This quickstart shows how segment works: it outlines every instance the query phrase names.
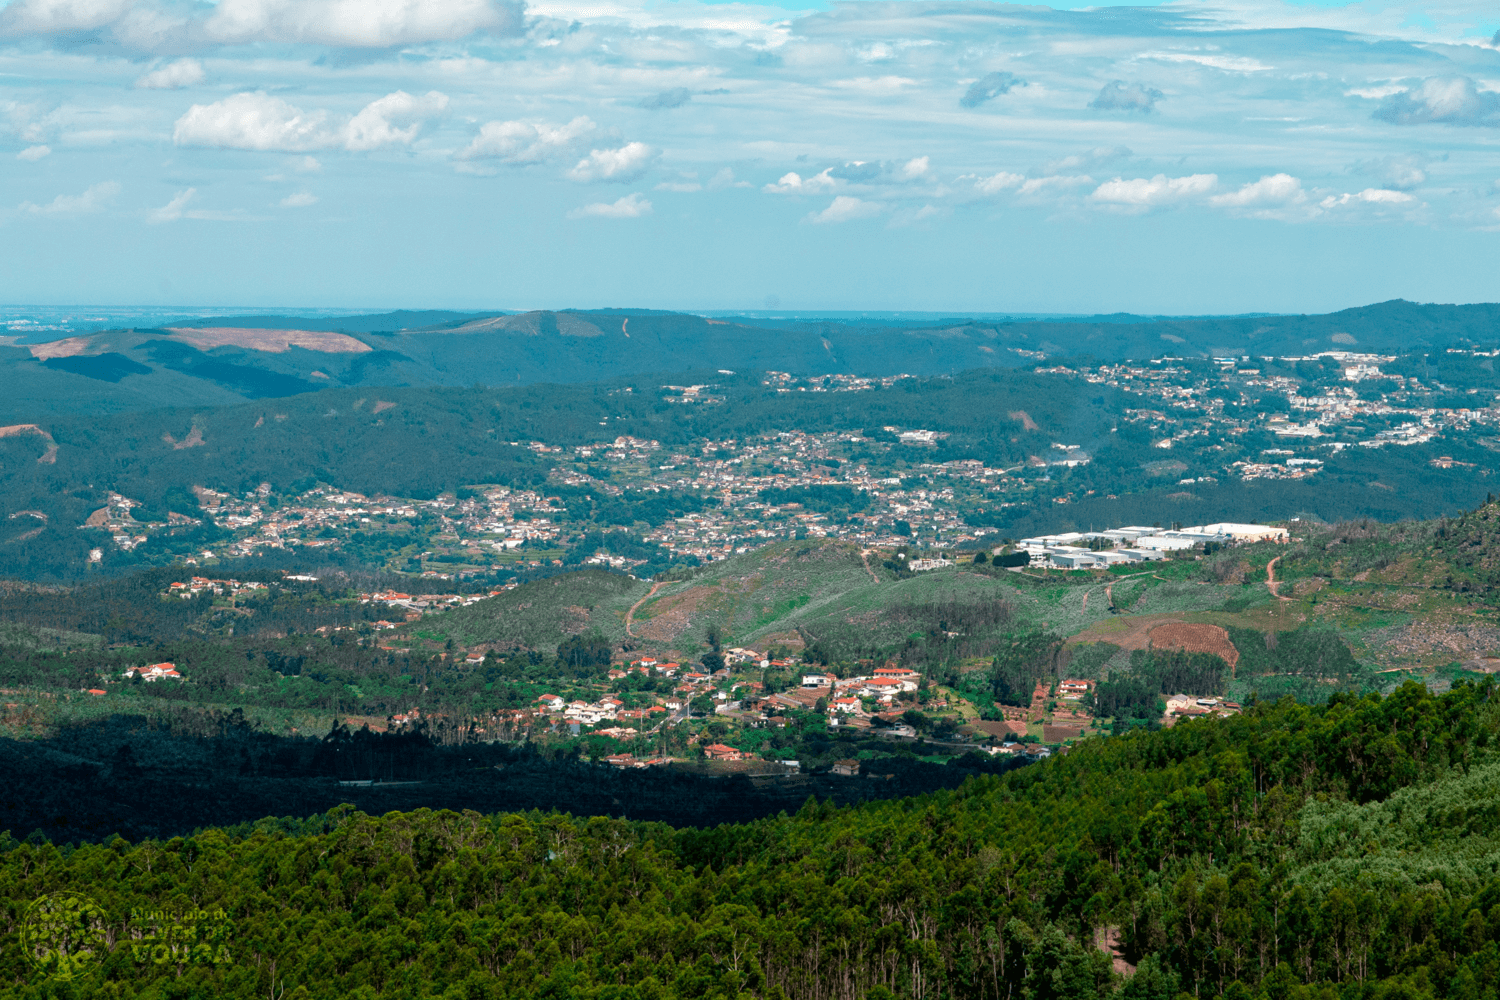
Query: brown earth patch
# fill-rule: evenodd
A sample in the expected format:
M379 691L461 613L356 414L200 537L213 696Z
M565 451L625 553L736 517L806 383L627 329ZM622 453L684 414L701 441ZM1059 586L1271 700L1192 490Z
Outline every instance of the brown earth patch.
M58 447L50 433L34 424L20 424L0 427L0 437L19 436L34 434L42 438L47 444L46 451L36 460L42 464L55 464Z
M1067 740L1076 739L1082 736L1082 730L1063 726L1043 725L1043 743L1059 743Z
M1029 431L1039 430L1038 426L1029 415L1026 411L1022 410L1008 412L1009 419L1020 421L1024 430Z
M1190 652L1212 653L1221 657L1233 671L1239 658L1238 650L1231 643L1227 630L1220 626L1205 624L1174 623L1161 625L1150 632L1150 646L1156 649L1180 649Z
M378 414L388 409L394 408L397 404L394 402L377 400L372 409L372 414Z
M765 650L773 646L783 646L789 649L800 649L804 647L805 643L800 634L795 631L785 631L766 635L756 642L756 647Z
M1104 641L1128 650L1145 649L1149 647L1152 630L1160 626L1182 622L1180 618L1167 615L1154 616L1122 616L1103 619L1066 640L1067 645Z
M41 344L28 345L28 349L34 358L42 360L83 355L92 347L94 338L85 336L69 338Z
M968 728L992 736L1003 738L1010 735L1026 735L1027 727L1024 722L1000 721L977 721L969 724Z
M203 349L225 346L235 346L273 353L282 353L294 347L329 353L366 353L372 350L368 345L348 335L324 331L261 329L255 328L207 327L203 328L169 328L175 339Z
M203 437L201 427L194 426L186 437L180 443L169 433L162 436L163 441L171 445L175 451L193 447L201 446L205 443Z
M717 594L717 588L700 586L656 600L645 609L650 617L640 618L641 611L637 611L633 621L634 635L651 642L666 643L674 640L690 626L692 616L704 601Z

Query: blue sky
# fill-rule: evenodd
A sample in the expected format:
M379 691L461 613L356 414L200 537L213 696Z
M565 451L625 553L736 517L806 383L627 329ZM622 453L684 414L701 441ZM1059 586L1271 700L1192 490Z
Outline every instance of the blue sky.
M961 0L781 0L779 5L671 0L13 0L0 6L0 301L264 306L781 308L1190 313L1327 310L1393 298L1455 302L1500 300L1500 10L1493 0L1332 4L1241 1L1059 8Z

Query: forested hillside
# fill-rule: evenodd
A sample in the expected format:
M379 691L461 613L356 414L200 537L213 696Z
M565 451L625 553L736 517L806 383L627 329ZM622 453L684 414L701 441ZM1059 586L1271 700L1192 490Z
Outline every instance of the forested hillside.
M0 425L80 412L105 414L153 408L166 398L190 405L214 405L342 387L508 385L587 381L684 369L777 370L801 374L932 375L982 368L1026 366L1040 357L1112 360L1176 356L1302 355L1340 349L1392 354L1496 345L1500 307L1490 304L1460 306L1411 303L1397 300L1325 315L1170 318L1123 316L1036 319L994 316L911 319L734 316L721 319L640 309L538 311L515 315L406 312L344 317L252 316L189 320L168 328L93 332L68 347L36 350L35 345L0 345ZM342 343L305 346L266 345L258 335L277 330L330 335Z
M306 820L269 820L168 840L55 848L39 836L7 840L0 862L5 921L0 953L1 996L184 996L401 997L824 998L1168 998L1180 995L1283 998L1491 996L1497 985L1498 799L1493 744L1500 720L1492 682L1437 696L1410 684L1388 697L1338 697L1318 709L1285 702L1257 705L1241 716L1082 744L1065 757L945 792L842 809L811 802L794 814L703 830L556 814L393 813L377 818L340 808ZM27 902L61 890L87 894L81 929L96 928L99 963L84 962L72 984L45 987L18 947ZM189 912L177 925L181 952L159 951L160 965L130 949L152 923L134 911Z
M1124 523L1251 521L1306 515L1335 520L1369 515L1384 520L1434 517L1472 507L1483 497L1496 446L1478 430L1407 448L1322 450L1316 478L1241 479L1224 465L1235 455L1252 462L1285 443L1262 423L1223 442L1203 434L1166 455L1152 427L1122 417L1140 403L1118 387L1038 371L992 370L931 379L907 379L857 392L781 392L760 373L687 372L675 378L715 385L716 403L686 405L656 380L620 380L587 386L541 385L518 388L334 390L224 407L170 408L98 418L69 415L0 434L0 574L29 579L76 579L88 570L90 549L102 550L93 568L107 573L169 562L224 540L213 524L174 527L170 542L121 551L102 532L77 529L116 492L139 501L162 522L170 512L201 519L195 486L241 495L265 482L279 497L324 484L361 493L428 499L473 483L566 492L598 516L574 517L579 535L614 527L646 526L704 507L704 497L679 487L648 494L607 495L602 486L563 487L554 473L560 459L530 445L569 450L625 436L659 443L663 459L677 449L698 453L709 443L817 430L861 437L844 455L910 490L932 486L944 463L971 461L1016 473L1017 496L955 500L967 524L996 527L1013 536ZM1045 465L1059 442L1085 449L1092 460L1077 467ZM922 448L899 444L885 426L930 430L934 437ZM838 495L837 519L859 511L868 498L847 486ZM771 491L761 499L772 504L811 501L806 492ZM358 544L314 557L336 564L357 557ZM1217 372L1210 364L1183 367L1183 383ZM589 476L609 478L609 469L589 463Z

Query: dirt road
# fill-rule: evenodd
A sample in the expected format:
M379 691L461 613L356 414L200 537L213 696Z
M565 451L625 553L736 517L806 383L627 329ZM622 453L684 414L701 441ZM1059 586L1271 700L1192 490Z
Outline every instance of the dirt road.
M864 549L861 553L862 562L866 571L870 576L873 582L878 584L880 580L878 576L869 565L868 560L869 549Z
M1266 580L1268 588L1271 594L1279 600L1284 601L1290 601L1294 599L1279 594L1279 584L1274 578L1274 567L1280 556L1272 558L1268 563L1266 570Z
M653 584L648 594L633 604L627 612L625 619L625 630L628 636L634 637L632 632L633 616L637 609L643 604L654 596L661 587L665 586L665 583L659 582Z

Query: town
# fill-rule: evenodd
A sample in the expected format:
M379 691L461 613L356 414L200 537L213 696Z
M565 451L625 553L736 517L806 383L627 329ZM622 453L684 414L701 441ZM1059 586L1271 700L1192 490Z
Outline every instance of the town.
M86 521L126 551L208 519L231 536L211 547L173 557L188 565L212 566L224 560L279 550L347 549L392 572L456 580L573 563L605 565L632 572L648 562L704 564L786 537L834 537L867 545L942 550L983 545L1010 511L1113 495L1099 486L1133 476L1147 485L1308 479L1342 450L1467 442L1495 452L1493 400L1475 390L1456 395L1439 381L1387 373L1392 357L1331 350L1307 357L1188 359L1166 357L1142 363L1037 367L1045 377L1109 385L1134 401L1120 412L1115 434L1136 427L1160 456L1130 469L1089 470L1100 459L1100 442L1058 440L1012 467L997 468L975 459L933 460L948 432L892 425L858 432L782 430L740 439L700 440L685 448L625 435L571 448L533 440L509 442L549 462L547 484L532 489L480 484L430 499L360 494L324 482L296 492L277 491L269 482L242 495L198 485L199 516L177 512L151 522L135 518L136 500L116 494ZM911 377L863 378L841 375L805 378L770 371L763 380L779 394L860 392L899 384ZM713 385L662 386L681 406L717 406ZM573 550L598 538L589 528L628 532L641 543L640 551L617 551L619 545ZM607 524L594 519L585 501L589 496L621 505ZM1428 462L1434 469L1473 468L1475 464L1436 454ZM657 511L687 498L689 510ZM1019 411L1005 417L1024 424L1031 418Z

